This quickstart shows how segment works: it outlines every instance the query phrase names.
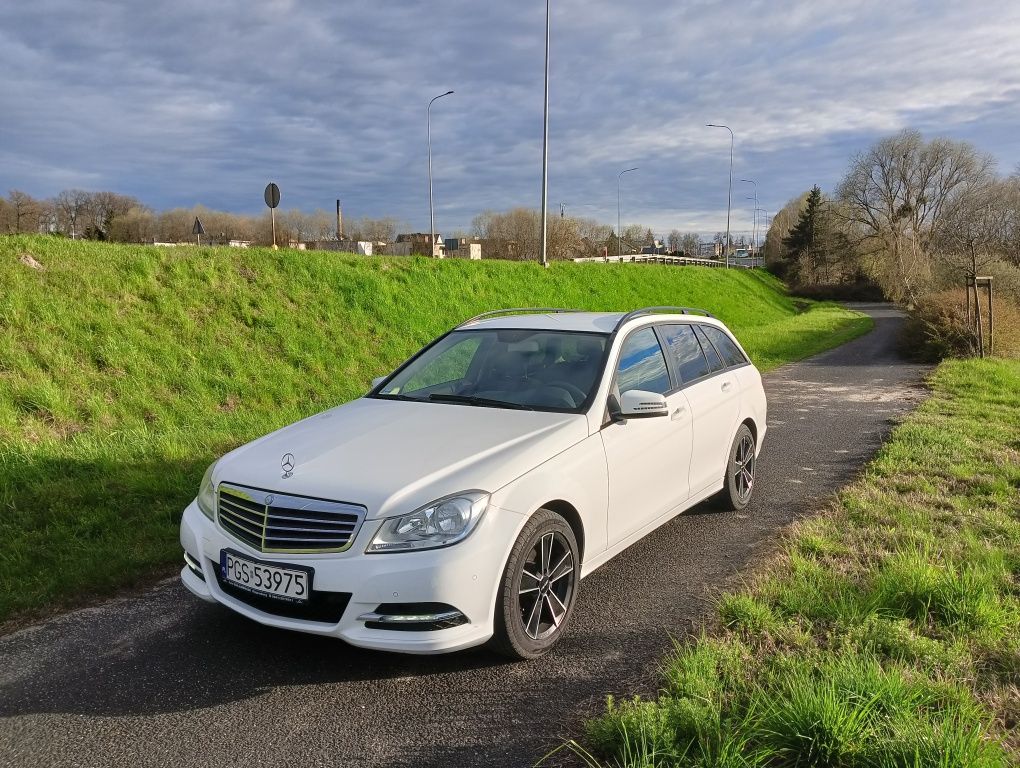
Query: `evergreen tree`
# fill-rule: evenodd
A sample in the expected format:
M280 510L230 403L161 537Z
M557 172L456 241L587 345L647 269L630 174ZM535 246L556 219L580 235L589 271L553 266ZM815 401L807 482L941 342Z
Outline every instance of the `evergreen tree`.
M808 195L805 206L797 223L783 240L784 258L787 262L786 275L793 283L802 282L804 277L812 277L816 271L816 266L819 259L819 244L823 233L819 233L822 196L820 188L815 184ZM806 265L811 275L802 275L802 268Z

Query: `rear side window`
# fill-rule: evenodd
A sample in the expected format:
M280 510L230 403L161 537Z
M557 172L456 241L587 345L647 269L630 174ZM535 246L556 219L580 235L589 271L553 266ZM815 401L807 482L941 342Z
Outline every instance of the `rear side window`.
M712 372L723 370L726 366L726 364L705 335L701 326L694 326L695 331L702 346L702 348L709 362Z
M656 335L650 327L635 332L627 338L622 348L617 373L617 386L621 394L628 391L635 390L664 394L671 389L668 371L663 354Z
M710 326L706 325L701 327L705 334L725 360L728 366L736 366L746 364L747 361L744 355L730 337L723 330Z
M667 325L662 328L670 352L674 358L681 381L685 383L693 381L709 374L711 369L693 329L690 325Z

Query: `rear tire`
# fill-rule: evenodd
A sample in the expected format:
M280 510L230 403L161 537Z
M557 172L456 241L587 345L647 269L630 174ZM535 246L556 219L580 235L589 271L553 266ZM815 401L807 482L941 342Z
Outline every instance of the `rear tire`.
M723 489L716 495L715 500L719 508L731 511L737 511L745 508L752 498L755 484L756 446L754 436L746 424L742 424L736 434L728 457Z
M580 577L580 561L576 538L570 526L561 516L547 509L540 509L527 522L512 549L505 568L495 608L495 625L490 647L498 653L516 660L533 659L542 656L552 648L564 633L572 618Z

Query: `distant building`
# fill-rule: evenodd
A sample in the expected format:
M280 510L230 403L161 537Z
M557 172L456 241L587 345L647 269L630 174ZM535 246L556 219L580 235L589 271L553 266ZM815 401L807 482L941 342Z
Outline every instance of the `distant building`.
M474 260L480 260L482 257L482 245L480 241L476 239L462 238L448 238L444 241L446 255L452 258L460 258Z
M445 257L446 246L441 236L437 234L434 242L430 248L431 233L410 233L406 234L399 234L396 242L390 250L391 255L423 255L441 258Z
M370 241L336 240L321 240L307 243L308 249L344 252L369 256L373 255L374 249L374 243Z
M232 239L227 242L228 247L241 248L248 248L252 246L252 241L236 239Z

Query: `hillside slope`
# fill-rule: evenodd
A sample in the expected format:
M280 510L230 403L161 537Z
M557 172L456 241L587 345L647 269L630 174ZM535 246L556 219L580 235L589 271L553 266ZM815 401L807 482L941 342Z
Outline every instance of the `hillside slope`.
M228 449L287 423L362 394L372 377L385 373L431 339L472 314L507 306L561 306L618 311L647 305L674 304L706 307L728 323L763 370L821 350L867 331L869 319L830 305L813 305L801 314L774 279L760 272L641 265L555 264L547 271L535 264L363 257L317 252L115 246L50 237L0 237L0 621L15 613L106 591L145 578L179 560L176 525L208 462Z

